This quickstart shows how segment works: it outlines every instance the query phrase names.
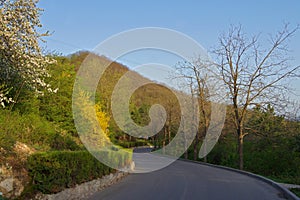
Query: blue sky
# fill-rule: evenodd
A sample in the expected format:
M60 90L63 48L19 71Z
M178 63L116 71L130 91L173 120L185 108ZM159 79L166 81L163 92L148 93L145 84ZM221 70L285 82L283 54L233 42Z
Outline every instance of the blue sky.
M43 29L54 33L50 37L46 38L48 50L54 50L65 55L81 50L91 50L102 41L111 36L118 33L129 29L145 27L160 27L173 29L181 32L193 38L205 48L209 50L217 44L219 34L227 30L231 24L241 24L246 32L251 35L261 33L263 39L268 33L273 33L280 29L286 21L293 27L300 23L300 0L251 0L246 1L238 0L184 1L165 1L161 0L143 1L124 1L108 0L104 1L94 0L79 1L63 0L40 0L39 7L43 8L44 12L41 18ZM295 59L292 64L300 65L300 31L298 31L290 41L291 54ZM292 84L298 89L297 93L300 94L299 80Z

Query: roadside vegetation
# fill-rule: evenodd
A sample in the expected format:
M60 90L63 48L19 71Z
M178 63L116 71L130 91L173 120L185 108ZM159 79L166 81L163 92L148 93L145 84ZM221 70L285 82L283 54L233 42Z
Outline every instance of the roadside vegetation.
M291 191L297 195L299 198L300 196L300 189L291 189Z
M51 193L58 192L65 188L106 175L114 170L102 164L90 155L82 143L75 127L72 110L72 101L73 87L77 71L89 52L80 52L67 56L43 54L38 44L39 40L48 35L48 33L39 34L36 29L41 26L39 19L41 10L36 7L35 1L1 1L1 10L0 37L1 41L0 60L0 164L11 168L14 173L24 172L26 186L20 198L26 199L38 192ZM299 108L275 92L289 92L288 88L282 84L281 79L289 80L289 78L299 76L297 66L286 67L286 59L281 57L288 51L281 54L281 43L285 47L285 42L298 28L289 30L286 25L273 41L269 51L256 50L256 37L249 40L237 37L229 38L235 34L242 36L240 27L231 29L229 36L222 37L220 49L215 51L220 60L217 66L220 71L213 71L220 77L226 92L225 96L232 100L227 106L227 113L224 127L221 136L213 150L203 158L199 158L198 153L208 129L213 99L220 99L223 94L207 93L210 89L208 76L199 76L207 67L207 63L197 61L179 66L183 75L189 78L192 96L200 105L200 119L199 128L192 144L182 157L245 170L265 176L280 182L300 184L300 131ZM149 111L152 104L160 104L166 109L167 119L161 131L150 138L136 138L121 131L113 118L111 108L111 98L114 87L118 81L129 69L116 62L112 62L100 80L97 89L95 106L97 121L102 129L102 138L124 148L151 145L158 149L168 145L176 135L181 120L180 107L175 95L166 87L155 83L146 85L136 90L131 98L129 111L132 119L137 124L143 126L150 122ZM249 54L244 54L249 48L256 53L249 58L259 61L250 73L246 65ZM129 152L116 159L120 166L130 164L132 154ZM107 57L90 54L99 62L108 62ZM89 107L81 106L86 120L89 116ZM78 93L83 100L89 102L84 93ZM289 114L283 112L285 107L292 107ZM26 154L20 152L20 146L26 148ZM226 55L227 46L232 52ZM184 74L192 69L192 79L190 74ZM258 52L267 52L263 57ZM23 20L15 20L27 15ZM291 190L299 195L299 190ZM145 78L136 73L136 77ZM256 78L260 81L255 83Z

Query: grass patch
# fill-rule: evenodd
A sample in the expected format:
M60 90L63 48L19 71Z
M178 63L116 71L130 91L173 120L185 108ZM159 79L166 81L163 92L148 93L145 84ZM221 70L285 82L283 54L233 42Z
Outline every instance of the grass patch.
M290 191L297 195L299 198L300 196L300 188L293 188L291 189L290 190Z
M297 175L293 176L265 176L268 178L276 182L280 183L295 184L300 185L300 180L299 176L295 176Z

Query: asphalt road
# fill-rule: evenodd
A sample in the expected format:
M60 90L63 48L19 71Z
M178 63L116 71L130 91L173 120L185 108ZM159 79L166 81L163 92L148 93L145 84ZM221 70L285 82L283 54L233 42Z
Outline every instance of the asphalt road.
M251 177L241 174L226 170L189 162L178 160L166 167L160 170L148 173L131 174L118 183L99 192L94 194L90 199L95 200L167 200L203 200L272 200L283 199L281 194L277 189L266 183Z

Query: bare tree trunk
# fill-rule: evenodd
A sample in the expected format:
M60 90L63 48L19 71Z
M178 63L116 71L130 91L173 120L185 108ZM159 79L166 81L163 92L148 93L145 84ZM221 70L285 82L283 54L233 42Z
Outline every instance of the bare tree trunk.
M243 141L244 137L241 130L239 130L238 137L238 147L239 163L239 169L242 170L243 170L244 166L243 153Z
M193 158L195 160L197 160L198 156L198 147L197 149L199 142L198 131L197 133L194 141L193 152L194 153Z
M168 145L171 141L171 132L170 127L169 125L167 130L168 134Z
M187 159L188 159L188 150L186 150L184 154L184 158Z
M166 134L167 136L166 129L166 128L165 125L162 132L163 134L162 138L163 136L162 143L163 154L165 154L166 139Z
M187 159L188 159L188 150L189 148L187 144L187 136L184 132L184 144L185 142L184 146L185 144L185 149L184 158Z
M164 148L167 140L167 129L168 128L164 127L164 132L163 130L164 136L163 142L163 146Z

